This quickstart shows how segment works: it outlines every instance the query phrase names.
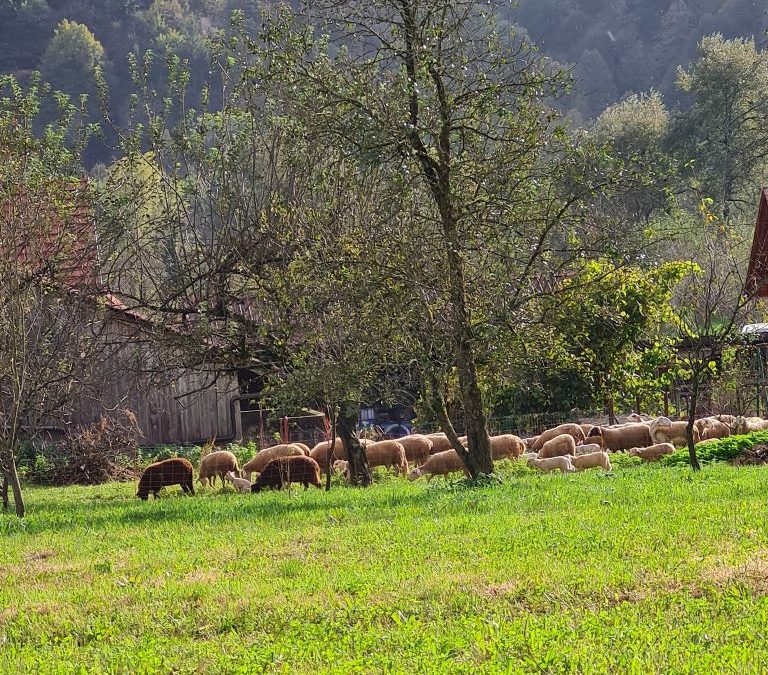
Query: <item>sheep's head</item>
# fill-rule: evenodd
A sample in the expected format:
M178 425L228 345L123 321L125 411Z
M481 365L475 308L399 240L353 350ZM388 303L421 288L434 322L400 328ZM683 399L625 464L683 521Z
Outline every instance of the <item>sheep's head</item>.
M631 456L635 456L639 455L640 451L640 448L632 448L628 450L628 454Z
M418 479L422 474L422 473L421 469L417 467L408 473L408 478L410 481L414 481Z

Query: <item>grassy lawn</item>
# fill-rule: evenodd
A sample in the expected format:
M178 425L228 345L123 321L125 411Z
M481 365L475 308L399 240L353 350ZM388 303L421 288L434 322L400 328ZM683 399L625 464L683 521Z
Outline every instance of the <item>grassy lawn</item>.
M132 483L83 488L26 490L30 516L23 522L0 514L0 672L179 672L391 672L412 673L435 672L766 672L768 668L768 546L767 469L715 465L694 476L684 467L630 466L623 463L611 474L537 475L520 466L506 467L504 483L476 489L386 478L373 488L248 495L210 493L184 499L171 487L164 498L146 503L135 498Z

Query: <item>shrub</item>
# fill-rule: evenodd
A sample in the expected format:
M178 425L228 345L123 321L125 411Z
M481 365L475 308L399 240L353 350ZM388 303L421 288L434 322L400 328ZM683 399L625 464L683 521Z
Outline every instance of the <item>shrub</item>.
M697 455L701 462L730 461L740 456L759 444L768 443L768 431L760 431L742 435L736 435L710 442L700 443L696 445ZM690 463L687 447L666 457L662 460L665 465L682 465Z
M45 445L37 450L29 472L30 478L36 482L51 485L81 484L85 485L132 479L134 475L133 467L138 455L138 442L141 436L136 417L132 411L125 409L113 416L102 416L97 422L85 427L79 427L70 432L59 445Z

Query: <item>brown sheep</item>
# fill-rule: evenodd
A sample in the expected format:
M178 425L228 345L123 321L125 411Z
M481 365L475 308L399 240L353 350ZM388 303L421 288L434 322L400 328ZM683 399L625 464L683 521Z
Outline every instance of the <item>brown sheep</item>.
M426 436L419 434L415 434L403 437L398 440L405 450L407 461L415 466L425 463L431 453L433 445L433 441Z
M576 444L584 441L585 437L584 431L578 424L572 423L566 423L543 432L538 438L535 443L530 446L530 449L539 452L546 442L558 436L565 434L572 436Z
M662 443L641 448L633 448L629 450L629 455L639 457L644 461L649 462L660 460L664 456L674 453L675 447L670 443Z
M463 471L466 477L471 477L462 460L458 455L455 450L448 450L432 454L427 461L419 467L413 469L408 475L408 479L413 481L424 475L428 476L428 483L436 475L442 475L447 479L448 474L459 471Z
M281 444L266 448L260 451L243 466L242 476L250 480L252 473L261 473L270 461L281 457L298 456L305 456L302 448L295 444Z
M537 441L539 437L538 435L524 439L524 442L527 449L530 450Z
M388 468L394 468L396 474L405 476L408 471L408 463L404 447L399 441L388 440L373 443L367 446L366 451L369 466L372 468L378 466L385 466Z
M525 444L518 436L511 434L504 434L490 437L492 456L493 460L498 460L506 458L514 459L520 456L523 452L525 448Z
M321 489L320 468L316 461L302 454L297 456L281 457L270 461L265 467L251 487L251 492L256 493L267 487L274 489L280 489L293 483L303 483L305 490L311 484Z
M204 487L209 483L212 488L215 484L216 476L219 476L223 487L225 483L225 476L230 471L234 472L236 475L240 475L237 459L233 453L229 451L216 451L208 454L201 459L198 480Z
M614 452L619 451L627 450L634 447L647 447L653 444L648 424L642 423L631 423L623 425L619 425L612 427L601 427L604 447Z
M444 433L435 433L427 435L427 436L433 443L430 454L437 454L437 453L454 449L450 441Z
M541 459L550 458L560 456L575 455L576 444L573 436L569 434L561 434L544 443L537 456Z
M176 484L180 485L185 493L194 495L193 478L193 466L187 458L173 458L154 463L146 467L140 479L136 496L146 501L151 491L156 499L159 491L164 487Z
M294 442L290 444L299 447L303 452L305 456L310 456L311 451L308 445L298 442Z

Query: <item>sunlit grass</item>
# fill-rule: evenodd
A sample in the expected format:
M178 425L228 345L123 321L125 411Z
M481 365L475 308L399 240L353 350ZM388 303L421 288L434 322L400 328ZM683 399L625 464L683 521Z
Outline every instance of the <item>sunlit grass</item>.
M90 488L28 489L28 519L0 516L0 670L11 672L468 672L659 672L766 671L768 658L761 636L768 632L768 516L765 469L713 466L694 476L685 468L636 465L621 461L613 474L537 475L520 466L505 469L503 483L477 489L435 481L430 485L387 478L368 490L344 488L250 495L210 493L186 499L170 488L163 499L141 503L130 483Z

